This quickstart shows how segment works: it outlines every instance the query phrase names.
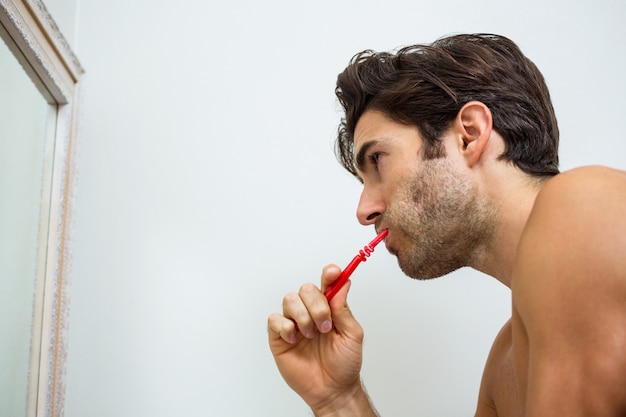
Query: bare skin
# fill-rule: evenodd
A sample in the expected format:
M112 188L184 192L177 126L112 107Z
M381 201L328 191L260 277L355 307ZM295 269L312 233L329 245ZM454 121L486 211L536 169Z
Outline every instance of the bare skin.
M395 123L379 112L366 111L355 129L355 155L366 143L368 155L375 155L358 168L364 187L357 213L360 223L390 230L386 245L407 275L417 278L432 278L459 266L457 256L442 256L428 265L418 260L426 242L415 242L413 235L415 223L421 228L441 220L436 216L423 218L420 211L430 203L448 202L451 195L437 192L444 171L454 173L444 181L464 196L455 203L458 209L442 213L454 228L463 227L463 217L485 232L479 240L466 240L465 264L492 276L511 288L513 315L494 341L483 375L475 416L622 416L626 414L626 172L600 167L578 168L544 181L533 179L508 162L498 159L504 148L504 141L492 128L490 109L475 101L464 105L444 139L447 156L444 170L436 167L427 172L440 173L429 189L422 173L429 169L420 155L422 140L416 128ZM328 304L322 292L341 272L335 265L323 270L321 289L310 283L283 299L283 312L268 317L269 344L278 367L287 383L303 398L317 416L376 416L360 380L362 328L351 314L346 301L349 284ZM407 183L413 188L422 187L419 199L412 198ZM446 240L446 228L436 228L438 238ZM410 183L411 178L421 178L425 185ZM464 214L455 218L460 209Z

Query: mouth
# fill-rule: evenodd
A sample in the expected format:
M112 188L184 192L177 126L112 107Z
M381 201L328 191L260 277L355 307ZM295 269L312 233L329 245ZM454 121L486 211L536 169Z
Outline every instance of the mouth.
M387 227L382 227L379 229L381 233L387 229L387 233L384 238L383 241L387 250L391 255L396 256L397 256L397 251L391 244L389 240L391 235L391 230Z
M377 235L376 240L379 242L386 242L388 238L389 234L389 229L386 227L375 227L375 231Z
M378 228L374 228L378 236L384 235L384 236L381 241L383 241L386 247L389 251L388 241L390 234L390 229L387 227L382 227Z

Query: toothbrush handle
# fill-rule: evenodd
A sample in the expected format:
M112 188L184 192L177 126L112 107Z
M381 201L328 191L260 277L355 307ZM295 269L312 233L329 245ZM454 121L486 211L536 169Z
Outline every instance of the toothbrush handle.
M360 256L356 255L348 265L341 273L338 278L325 289L324 294L326 297L327 301L330 301L347 281L357 266L362 260Z
M375 246L385 239L388 233L388 229L385 229L380 233L367 245L357 254L341 273L337 280L336 280L328 286L324 292L327 301L330 301L347 281L356 268L362 261L366 261L367 259L374 250Z

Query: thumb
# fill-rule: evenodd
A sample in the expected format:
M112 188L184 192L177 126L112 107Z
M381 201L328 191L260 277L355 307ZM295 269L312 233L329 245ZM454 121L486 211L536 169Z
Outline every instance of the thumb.
M362 331L361 327L352 314L347 302L347 298L352 281L348 280L329 302L332 317L333 325L338 332L343 333L353 333L360 334ZM322 279L322 288L326 288L336 280L341 272L340 268L335 265L330 265L324 268Z

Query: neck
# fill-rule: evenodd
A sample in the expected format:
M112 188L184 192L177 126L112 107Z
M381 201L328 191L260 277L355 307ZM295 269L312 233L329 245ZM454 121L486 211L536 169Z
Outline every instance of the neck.
M485 184L485 190L488 197L496 209L496 215L493 236L488 246L477 259L476 265L471 265L476 269L493 277L508 287L511 288L512 273L516 255L518 244L538 193L546 180L532 178L509 165L506 170L514 169L516 172L493 176L496 180Z

